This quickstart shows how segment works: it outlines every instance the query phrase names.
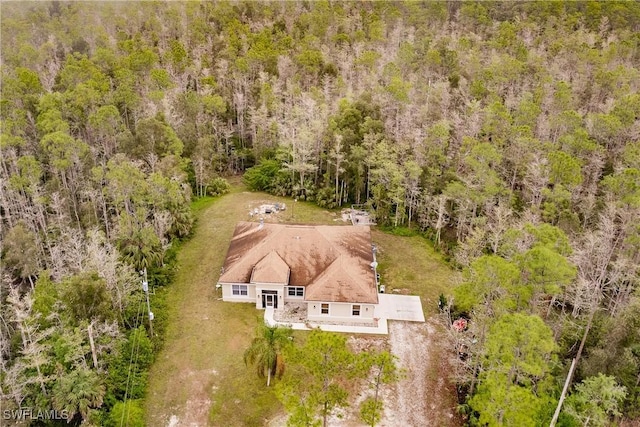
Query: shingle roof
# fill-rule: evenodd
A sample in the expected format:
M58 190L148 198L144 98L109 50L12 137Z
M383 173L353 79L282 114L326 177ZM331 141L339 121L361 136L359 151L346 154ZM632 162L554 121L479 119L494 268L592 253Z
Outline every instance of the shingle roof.
M252 283L287 283L289 276L289 267L275 251L272 251L256 264L254 268L250 279Z
M286 265L290 270L288 285L307 287L305 299L316 301L378 303L375 276L370 264L373 260L370 231L369 227L357 226L332 226L288 225L267 223L263 225L247 222L241 222L237 224L225 261L224 269L219 281L227 283L249 283L253 276L253 282L282 283Z
M377 303L377 291L373 301L369 279L370 271L365 272L364 278L359 271L356 271L348 266L349 261L343 256L339 256L319 277L306 287L305 300L314 301L358 302Z

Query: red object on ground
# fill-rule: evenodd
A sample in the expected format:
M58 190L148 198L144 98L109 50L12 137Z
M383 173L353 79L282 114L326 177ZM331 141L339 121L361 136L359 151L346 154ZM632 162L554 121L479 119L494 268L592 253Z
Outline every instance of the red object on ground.
M467 328L468 322L467 320L463 318L459 318L453 322L452 326L456 331L461 332L465 330Z

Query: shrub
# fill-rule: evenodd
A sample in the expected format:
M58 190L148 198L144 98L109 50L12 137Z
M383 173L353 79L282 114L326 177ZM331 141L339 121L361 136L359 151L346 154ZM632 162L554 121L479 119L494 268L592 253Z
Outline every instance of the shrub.
M112 357L109 364L109 370L107 380L107 393L105 400L108 404L124 398L125 394L130 398L134 399L143 397L146 389L148 378L148 370L153 361L154 357L153 345L147 334L144 326L141 326L136 329L130 331L128 338L121 343L117 351Z
M231 186L225 178L219 177L214 177L206 187L206 194L209 196L217 196L229 193Z
M335 200L335 193L333 188L324 187L317 191L316 198L316 204L321 207L326 208L332 209L338 206Z
M268 160L261 160L257 165L246 170L243 178L249 189L257 191L270 191L276 178L279 173L281 168L279 162L276 160L266 159Z
M145 427L143 406L141 400L128 400L126 403L119 401L115 404L110 412L106 425L108 427L117 427L121 426L128 427Z

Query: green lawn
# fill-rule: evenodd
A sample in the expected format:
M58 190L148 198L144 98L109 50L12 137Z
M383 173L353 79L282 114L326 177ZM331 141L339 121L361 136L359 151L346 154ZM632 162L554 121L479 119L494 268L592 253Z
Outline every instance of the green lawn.
M178 255L179 268L175 281L167 290L168 321L165 345L151 370L146 406L147 425L167 425L173 414L176 425L189 425L260 426L279 414L282 409L271 389L267 389L253 369L244 367L242 356L253 335L253 330L263 313L250 304L223 303L215 287L236 222L249 219L248 210L263 201L286 202L288 209L277 216L280 222L342 224L337 213L321 209L312 204L248 191L241 185L234 185L232 193L219 198L202 199L193 203L193 210L198 220L194 237L182 246ZM391 289L406 289L409 293L422 295L426 314L435 313L438 293L449 290L453 274L424 239L417 237L401 237L374 231L373 238L380 248L379 262L383 282Z
M263 313L250 304L223 303L215 287L236 222L249 219L248 210L262 201L277 201L286 203L289 209L276 217L281 221L307 223L333 223L337 215L318 208L311 203L299 202L294 204L293 200L275 197L262 193L251 193L240 185L234 187L232 193L219 198L206 198L194 202L193 210L197 218L196 230L192 239L183 244L178 255L179 268L175 281L167 290L168 322L165 345L151 371L146 405L147 425L166 425L172 415L178 416L178 425L187 425L193 422L199 425L252 426L263 425L265 421L279 412L281 408L271 389L267 389L251 369L244 367L242 356L253 335L253 330Z
M373 241L378 245L379 251L378 260L379 264L378 271L381 275L381 282L385 285L387 293L391 293L395 290L404 293L421 296L425 318L438 313L438 298L440 294L450 295L452 288L456 281L457 273L447 266L441 255L434 250L431 242L420 236L401 237L377 230L372 233Z

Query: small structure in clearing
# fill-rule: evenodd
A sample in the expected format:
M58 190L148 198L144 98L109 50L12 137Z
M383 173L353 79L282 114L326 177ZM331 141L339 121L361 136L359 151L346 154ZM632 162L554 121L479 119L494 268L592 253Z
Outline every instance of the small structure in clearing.
M345 209L343 212L343 218L345 221L349 220L355 226L365 226L376 225L375 221L372 216L367 209L366 205L361 204L359 205L352 205L350 209Z
M249 210L249 216L251 217L259 215L277 214L278 212L286 210L286 203L264 203Z

